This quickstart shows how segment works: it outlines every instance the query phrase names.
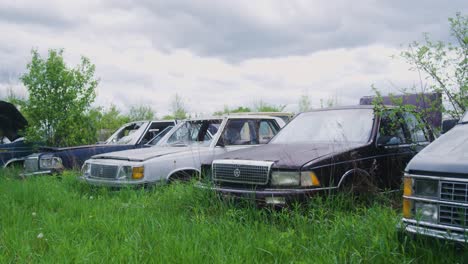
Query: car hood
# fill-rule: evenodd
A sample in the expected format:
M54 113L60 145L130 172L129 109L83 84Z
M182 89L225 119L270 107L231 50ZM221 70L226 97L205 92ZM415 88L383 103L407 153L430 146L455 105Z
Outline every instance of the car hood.
M420 152L411 160L406 169L408 171L420 171L462 174L468 175L468 124L458 125L440 137Z
M79 146L63 147L48 147L46 146L38 148L42 151L53 152L65 151L82 149L95 148L100 148L116 146L122 146L124 145L119 145L101 144L96 144L94 145L83 145Z
M270 161L274 162L274 167L280 168L297 169L312 161L331 154L339 153L362 146L364 144L346 143L295 143L293 144L268 144L254 148L245 149L231 152L222 155L216 158L219 159L228 159L251 160Z
M113 152L104 154L96 155L91 158L95 159L107 159L122 160L142 162L150 159L166 155L180 153L184 153L208 149L208 147L166 147L158 146L160 147L155 147L139 149L134 149L130 150Z
M21 130L24 130L28 124L27 120L24 117L13 104L4 101L0 101L0 129L3 130L6 135L10 134L15 135ZM9 138L10 141L14 141L17 137L15 138Z

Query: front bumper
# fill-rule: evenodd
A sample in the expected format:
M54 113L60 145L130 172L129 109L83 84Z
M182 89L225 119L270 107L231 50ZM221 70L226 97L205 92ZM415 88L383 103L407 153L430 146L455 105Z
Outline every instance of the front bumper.
M82 176L77 179L81 182L96 186L112 187L121 188L135 186L147 186L157 184L154 182L148 182L144 180L136 180L132 181L122 180L111 180L94 178L90 178Z
M403 218L403 219L400 225L401 229L409 233L422 235L436 238L454 241L464 243L468 243L468 229L460 228L449 226L415 221L417 220Z
M312 196L317 194L325 189L321 188L293 189L246 189L227 187L216 186L212 186L204 184L198 184L197 186L200 188L207 189L211 190L226 196L245 199L254 200L258 202L269 204L285 204L296 201L302 201L306 200Z
M43 171L29 172L21 173L20 176L23 177L39 176L44 175L50 175L58 173L60 173L60 171L49 170L45 170Z

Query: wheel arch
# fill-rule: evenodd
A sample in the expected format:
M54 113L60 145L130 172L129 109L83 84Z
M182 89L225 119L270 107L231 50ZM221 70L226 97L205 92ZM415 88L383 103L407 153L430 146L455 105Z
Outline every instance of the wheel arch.
M353 179L351 178L355 175L363 175L370 178L371 176L369 172L363 169L359 168L352 168L344 173L341 177L341 178L336 188L340 188L344 182L348 179Z
M202 171L198 168L190 167L182 167L184 168L179 168L175 169L168 173L168 175L166 179L167 182L170 182L171 177L172 177L178 174L186 172L190 172L192 174L200 174L201 172Z

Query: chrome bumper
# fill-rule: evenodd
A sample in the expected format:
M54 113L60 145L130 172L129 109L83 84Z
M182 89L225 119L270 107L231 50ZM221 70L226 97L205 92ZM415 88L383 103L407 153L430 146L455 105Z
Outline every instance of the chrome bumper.
M44 175L51 175L57 172L51 170L47 170L45 171L30 172L26 173L21 173L20 176L23 177L39 176Z
M231 196L236 198L240 198L258 201L259 202L264 202L267 204L285 204L288 202L295 201L304 200L324 190L330 190L327 188L318 188L296 189L261 189L257 190L253 189L238 189L226 187L214 186L199 183L196 186L203 189L211 190L226 196Z
M82 176L81 176L77 179L81 182L96 186L111 187L115 187L120 188L132 186L145 186L157 184L155 182L139 181L128 181L118 180L120 181L114 180L109 180L93 178L89 178Z
M409 233L423 235L436 238L454 241L464 243L468 243L468 229L458 228L444 225L427 223L421 222L417 222L416 220L403 218L403 219L399 226L401 229Z

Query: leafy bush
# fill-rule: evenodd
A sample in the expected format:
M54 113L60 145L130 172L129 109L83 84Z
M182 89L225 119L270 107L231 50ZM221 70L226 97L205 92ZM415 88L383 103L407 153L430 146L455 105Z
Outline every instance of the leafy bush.
M82 56L80 64L73 68L69 68L65 63L63 57L63 50L49 50L47 58L42 58L37 50L32 50L32 60L27 66L27 72L21 76L21 80L29 92L29 97L22 110L28 118L29 126L26 131L26 137L28 141L37 141L56 146L65 146L85 144L94 142L96 137L96 129L88 114L92 103L95 98L95 89L98 84L98 80L94 78L95 66L86 58Z

